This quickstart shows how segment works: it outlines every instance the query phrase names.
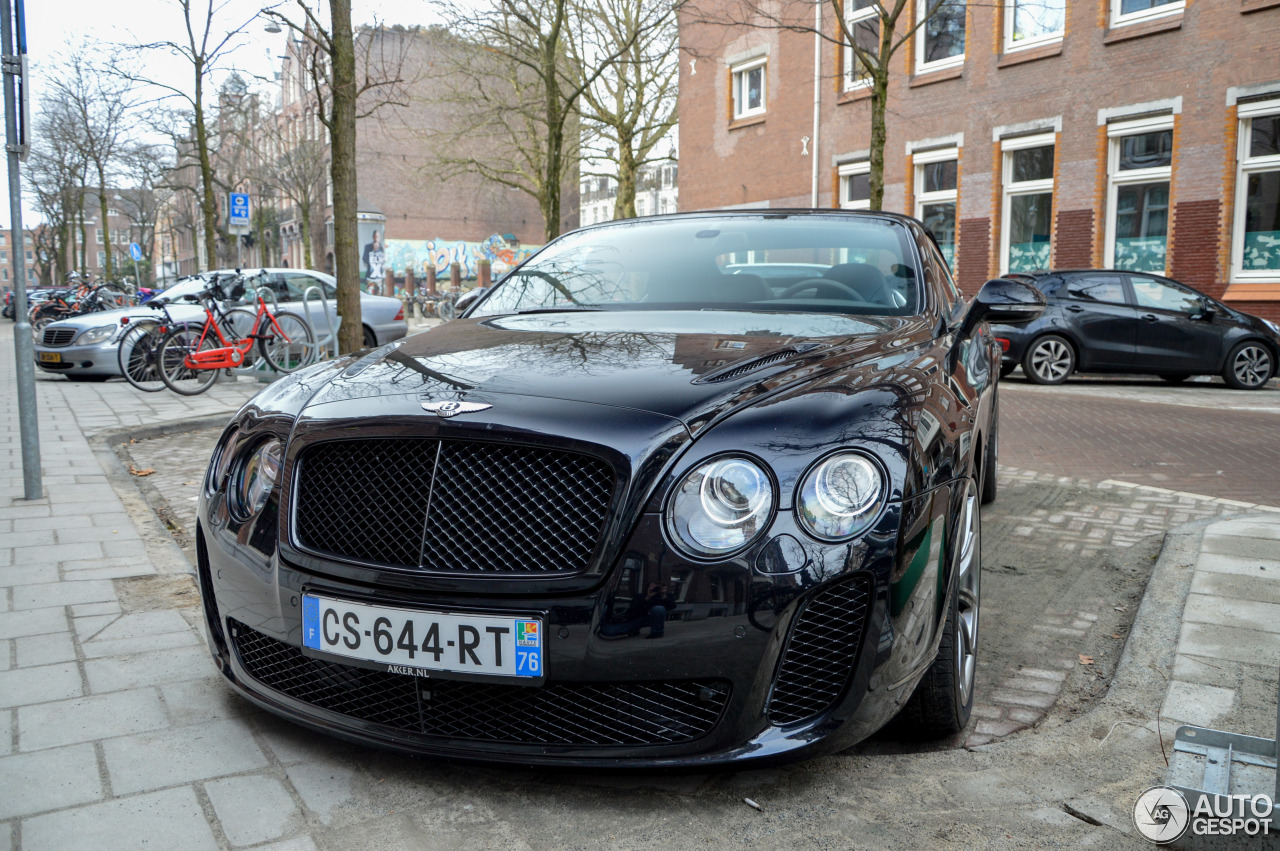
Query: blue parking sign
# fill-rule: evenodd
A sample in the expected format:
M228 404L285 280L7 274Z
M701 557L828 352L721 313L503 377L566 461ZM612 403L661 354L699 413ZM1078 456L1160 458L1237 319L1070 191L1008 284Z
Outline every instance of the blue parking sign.
M142 254L141 249L138 243L131 242L129 248L131 258L135 261L140 261L142 258Z
M241 225L246 226L250 224L249 205L249 195L245 193L229 193L229 209L228 224L234 226Z

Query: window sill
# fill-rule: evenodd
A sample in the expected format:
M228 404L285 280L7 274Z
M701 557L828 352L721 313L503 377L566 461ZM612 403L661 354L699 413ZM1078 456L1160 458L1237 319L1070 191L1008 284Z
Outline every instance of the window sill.
M927 85L934 83L961 78L963 71L963 63L954 66L935 70L929 70L912 76L908 84L910 88Z
M1063 48L1063 42L1060 40L1053 43L1037 47L1005 53L998 61L997 67L1002 68L1060 55Z
M766 119L766 114L759 114L732 120L727 127L731 131L739 129L764 123Z
M1280 0L1242 0L1240 13L1244 14L1274 7L1280 7Z
M1103 40L1103 44L1111 44L1164 32L1181 29L1184 17L1181 13L1146 21L1141 21L1129 24L1121 24L1108 30Z
M1253 280L1231 282L1222 296L1223 300L1248 301L1280 301L1280 277L1274 281L1268 282Z
M863 86L855 89L840 92L837 99L837 104L844 104L869 99L872 94L872 86Z

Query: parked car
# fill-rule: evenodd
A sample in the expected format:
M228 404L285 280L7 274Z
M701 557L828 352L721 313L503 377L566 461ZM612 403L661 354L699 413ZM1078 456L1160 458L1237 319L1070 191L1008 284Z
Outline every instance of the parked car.
M487 761L600 766L690 766L803 757L847 747L901 713L920 734L942 736L964 728L973 703L981 586L980 502L995 498L998 357L987 320L1033 319L1045 303L1036 289L1014 281L991 281L970 304L962 299L933 240L916 220L888 214L769 210L676 215L601 224L562 236L505 277L456 320L363 355L307 367L256 395L233 420L216 444L198 504L198 573L211 652L229 684L264 708L324 733L409 751ZM759 263L820 263L798 281L775 285L731 258L748 252Z
M1280 354L1280 330L1274 322L1244 313L1179 282L1151 274L1111 270L1071 270L1019 275L1046 295L1048 307L1038 320L1021 326L992 326L1004 350L1001 373L1008 374L1020 365L1026 377L1036 384L1061 384L1074 372L1152 374L1175 383L1194 375L1219 375L1235 389L1261 389L1273 377Z
M133 319L156 317L157 312L143 305L115 310L98 312L52 323L45 327L36 341L35 350L36 363L43 370L62 374L73 380L104 380L121 375L117 355L120 331ZM336 328L336 283L334 278L319 272L284 268L266 269L265 285L274 291L278 304L296 312L302 313L304 292L310 286L321 286ZM372 347L403 338L408 330L399 299L361 293L361 309L365 346ZM205 276L194 276L178 283L164 291L163 296L171 301L170 314L178 321L203 321L205 313L194 296L208 285ZM320 340L328 331L321 302L313 297L307 304L307 314ZM256 274L258 270L246 270L246 274ZM223 270L220 274L230 274L233 270Z

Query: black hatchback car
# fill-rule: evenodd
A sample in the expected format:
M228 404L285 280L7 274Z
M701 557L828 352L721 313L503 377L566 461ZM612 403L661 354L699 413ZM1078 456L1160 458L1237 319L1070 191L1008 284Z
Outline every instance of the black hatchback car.
M996 497L998 357L987 322L1032 319L1045 304L1036 289L1009 279L989 282L972 302L962 299L934 242L916 220L886 214L771 210L681 215L608 223L565 234L515 269L460 318L399 342L288 375L246 404L217 444L199 503L198 568L211 650L227 681L261 706L327 733L413 751L481 760L609 766L688 766L811 755L857 742L901 711L921 735L962 730L974 701L981 577L980 504Z
M1236 310L1183 284L1151 274L1111 270L1075 270L1009 276L1030 283L1046 295L1048 306L1039 320L1020 326L993 326L993 331L1003 348L1002 375L1021 365L1027 378L1038 384L1060 384L1074 372L1152 374L1174 383L1195 375L1220 375L1233 389L1261 389L1274 376L1280 353L1280 330L1275 323Z

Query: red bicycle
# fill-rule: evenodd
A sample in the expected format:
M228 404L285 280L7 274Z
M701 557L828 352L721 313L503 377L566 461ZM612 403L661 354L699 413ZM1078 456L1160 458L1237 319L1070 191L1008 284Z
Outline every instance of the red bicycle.
M205 323L189 323L170 329L156 349L156 360L163 383L175 392L184 395L196 395L205 391L218 379L221 370L256 366L262 362L276 372L289 373L308 365L316 356L313 329L302 316L286 311L271 312L259 293L255 311L241 306L225 310L221 306L221 301L240 298L245 290L243 277L233 276L229 291L224 289L222 280L216 279L198 296L206 313ZM259 353L258 359L250 356L255 346Z

